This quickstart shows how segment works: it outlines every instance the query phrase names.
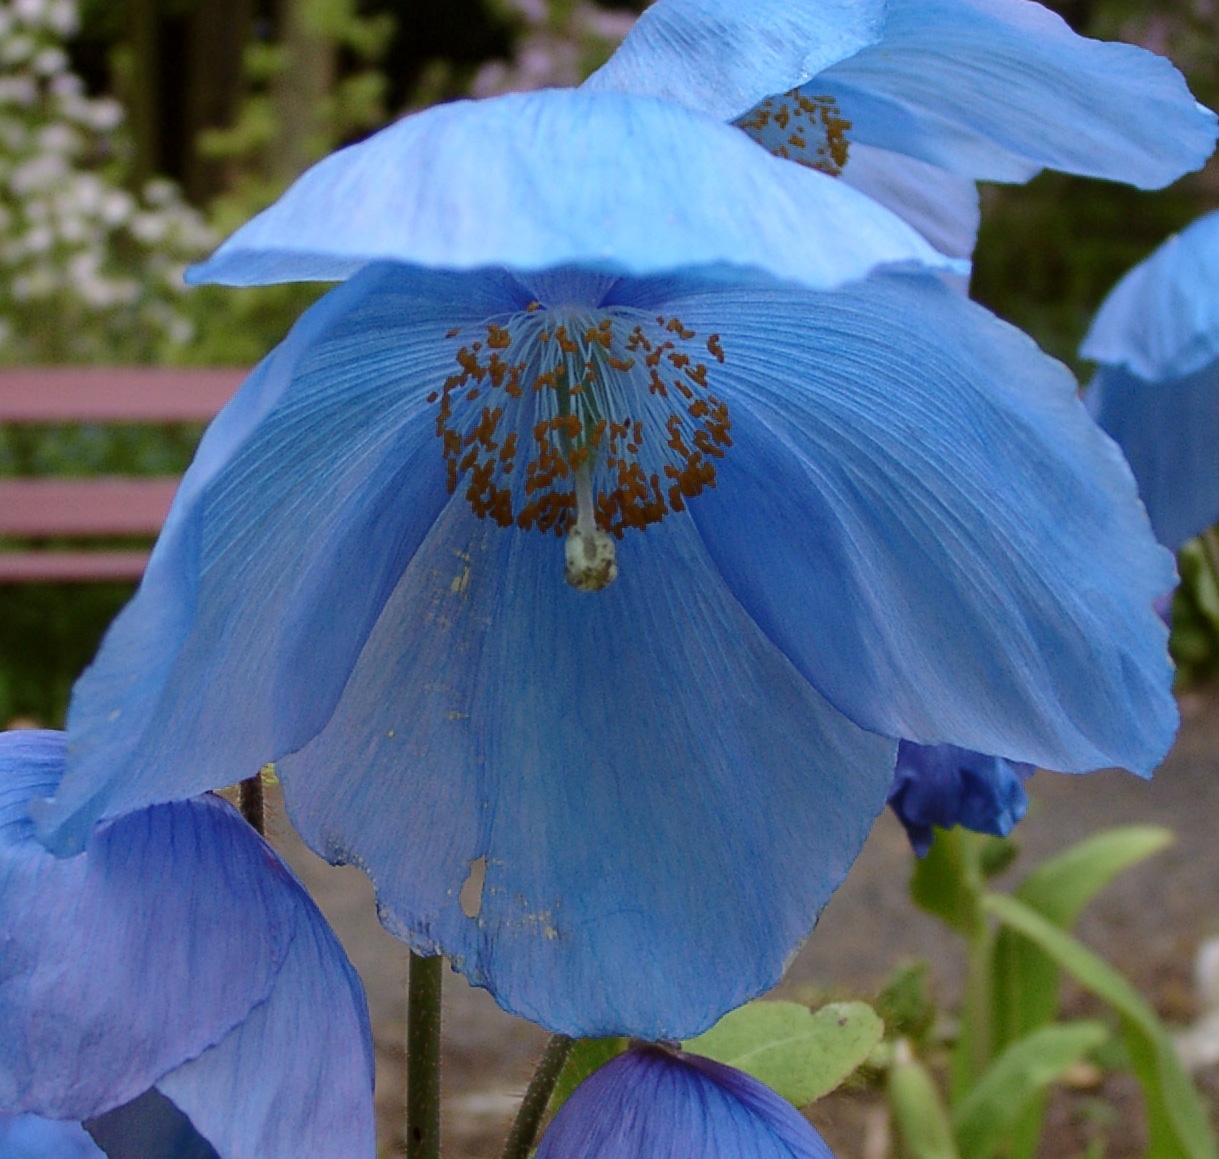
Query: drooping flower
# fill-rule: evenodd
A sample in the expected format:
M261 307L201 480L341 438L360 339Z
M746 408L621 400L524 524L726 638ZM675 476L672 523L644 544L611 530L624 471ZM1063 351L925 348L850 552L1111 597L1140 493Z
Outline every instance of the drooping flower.
M559 1110L538 1146L537 1159L832 1159L832 1153L808 1121L775 1092L743 1072L699 1056L652 1045L633 1048L620 1055L585 1079Z
M1103 302L1080 349L1080 356L1100 363L1085 397L1089 410L1122 449L1132 469L1157 538L1172 551L1219 520L1219 211L1206 215L1169 240L1123 277Z
M1073 378L1019 333L914 269L867 272L883 262L943 261L912 230L840 181L772 158L736 130L666 101L575 90L439 106L322 162L194 272L197 280L343 279L252 374L203 439L140 587L73 692L71 766L53 800L35 803L43 840L64 852L94 820L201 791L274 759L295 825L322 856L363 866L376 883L383 921L423 954L441 950L507 1008L564 1033L685 1038L770 985L851 863L891 787L896 738L955 743L1074 771L1120 763L1146 773L1169 746L1176 722L1164 633L1150 602L1172 584L1171 558L1153 543L1126 467L1077 402Z
M1006 836L1024 815L1029 805L1023 782L1036 770L1030 765L974 752L951 745L923 746L904 741L899 744L893 784L888 801L905 828L916 853L922 858L932 846L934 828L950 829L958 825L976 832Z
M0 732L0 1117L0 1137L14 1148L63 1145L59 1155L91 1154L70 1124L83 1122L111 1159L294 1159L302 1155L342 1159L375 1154L371 1037L361 984L328 926L290 871L230 806L213 796L160 805L99 824L83 854L62 861L37 842L26 810L30 801L53 792L64 768L65 737L55 732Z
M811 0L736 5L719 0L654 0L609 62L585 84L598 89L648 93L733 121L777 154L838 176L902 215L944 252L965 257L972 251L978 224L976 181L1024 182L1045 168L1115 180L1147 189L1160 188L1205 162L1215 146L1216 116L1193 99L1182 77L1167 60L1129 44L1096 41L1076 35L1059 16L1032 0L891 0L869 43L834 36L836 14ZM786 22L800 22L806 38L784 56L773 51L756 70L749 66L758 44L784 43Z

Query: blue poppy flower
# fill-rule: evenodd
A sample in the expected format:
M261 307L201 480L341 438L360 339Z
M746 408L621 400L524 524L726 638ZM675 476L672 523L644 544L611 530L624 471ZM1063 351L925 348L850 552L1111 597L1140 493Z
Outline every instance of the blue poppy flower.
M949 829L958 825L976 832L1006 836L1027 811L1028 799L1023 782L1035 771L1032 765L964 750L952 745L922 746L903 741L899 746L893 784L888 801L905 828L917 856L925 856L933 842L933 828Z
M559 1110L538 1146L537 1159L808 1159L833 1159L832 1154L813 1127L787 1102L763 1084L738 1070L699 1056L655 1046L641 1046L622 1053L583 1081Z
M0 1155L7 1159L105 1159L105 1155L79 1123L44 1119L34 1115L0 1115Z
M1081 356L1101 364L1088 389L1085 402L1099 424L1117 441L1131 466L1157 538L1173 551L1219 520L1219 211L1206 215L1169 240L1123 277L1101 306L1080 349Z
M0 1116L0 1139L35 1154L90 1155L78 1130L49 1120L83 1123L112 1159L290 1159L304 1154L337 1159L374 1155L372 1044L362 986L329 928L290 871L230 806L215 796L157 806L100 824L82 855L61 861L38 843L26 810L31 799L52 793L63 771L65 740L59 732L0 733ZM63 1151L37 1151L61 1143Z
M1182 77L1168 61L1131 45L1078 37L1055 13L1030 0L890 0L882 27L857 22L849 39L835 35L838 12L809 1L741 5L703 0L657 0L644 13L610 61L586 83L593 88L653 94L733 121L777 154L840 176L903 216L944 252L965 257L972 251L978 224L977 180L1023 183L1045 167L1155 189L1202 165L1215 146L1216 117L1193 100ZM790 44L786 55L757 48L774 42ZM751 54L763 62L751 74ZM858 43L875 27L871 43Z
M441 951L510 1010L565 1033L685 1038L772 984L851 863L890 790L897 737L967 745L1074 771L1119 763L1146 772L1170 745L1176 722L1164 633L1150 603L1173 583L1172 559L1153 542L1124 462L1077 402L1074 379L1024 336L920 272L871 266L944 260L888 212L832 178L775 159L729 126L655 99L576 91L539 93L433 108L322 162L193 273L197 281L346 277L254 372L202 440L141 585L73 692L70 767L54 799L34 803L44 841L68 851L92 820L199 792L274 759L294 824L322 856L363 866L376 883L382 920L421 953Z

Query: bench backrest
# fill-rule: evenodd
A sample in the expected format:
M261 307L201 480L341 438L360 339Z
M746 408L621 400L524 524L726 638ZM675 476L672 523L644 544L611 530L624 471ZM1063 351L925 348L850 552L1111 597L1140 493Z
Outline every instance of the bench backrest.
M169 423L210 420L231 397L247 372L242 370L139 368L28 368L0 370L0 424L107 422ZM159 531L180 480L166 477L16 478L0 477L0 539L152 537ZM132 580L141 576L149 554L148 550L49 549L26 546L0 550L0 582Z

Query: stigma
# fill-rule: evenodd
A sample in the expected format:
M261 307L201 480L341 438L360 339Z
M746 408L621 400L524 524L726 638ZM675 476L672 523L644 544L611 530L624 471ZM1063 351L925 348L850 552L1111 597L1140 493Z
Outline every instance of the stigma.
M701 337L678 318L622 307L566 307L547 309L535 300L519 311L486 320L472 333L451 329L444 338L453 344L456 369L428 399L437 406L436 421L450 493L462 492L476 515L504 526L566 537L564 575L580 591L603 591L618 575L615 541L686 509L686 503L716 484L716 463L732 444L727 406L711 390L712 367L726 359L717 334Z
M771 153L835 177L841 174L849 158L849 141L847 133L852 123L843 117L835 99L830 96L810 96L797 89L787 93L767 98L734 123Z

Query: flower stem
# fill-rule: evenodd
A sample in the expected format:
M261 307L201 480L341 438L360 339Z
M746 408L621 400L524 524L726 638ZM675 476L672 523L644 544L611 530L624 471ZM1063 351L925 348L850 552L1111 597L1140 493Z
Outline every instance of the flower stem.
M407 1029L406 1150L408 1159L438 1159L440 1128L440 1040L442 976L443 958L438 954L426 958L411 951L410 958Z
M1217 585L1219 585L1219 539L1216 535L1214 528L1206 528L1200 536L1206 557Z
M559 1076L574 1044L575 1039L556 1033L550 1038L519 1108L503 1149L501 1159L526 1159L537 1135L538 1129Z
M242 815L253 828L262 836L266 836L264 788L261 770L252 777L241 782L239 788L239 804Z

